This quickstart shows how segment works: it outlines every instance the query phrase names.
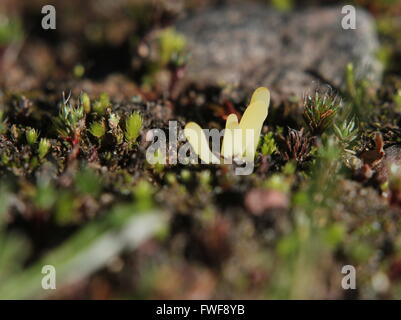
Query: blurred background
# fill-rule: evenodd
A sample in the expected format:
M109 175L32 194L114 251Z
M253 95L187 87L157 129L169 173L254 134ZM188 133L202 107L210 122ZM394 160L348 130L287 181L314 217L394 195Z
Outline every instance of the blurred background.
M180 45L174 34L165 33L157 34L159 30L172 25L179 18L211 6L224 6L225 1L136 1L132 0L104 1L87 1L83 3L76 1L12 1L4 0L1 4L2 18L1 22L2 70L7 73L7 77L2 76L2 83L9 87L17 86L20 90L38 88L46 79L59 80L68 80L72 77L88 79L95 81L107 79L110 75L117 74L125 76L137 86L143 87L151 84L157 69L164 68L173 61L168 61L170 52ZM383 29L388 28L390 24L384 17L399 16L400 6L396 0L378 1L359 0L345 3L363 6L379 19ZM305 9L311 7L340 5L342 1L312 1L283 0L265 1L234 1L233 3L256 3L270 4L281 12ZM57 10L57 30L46 31L41 28L42 17L41 8L47 4L53 4ZM152 46L152 39L162 37L165 41L162 48Z

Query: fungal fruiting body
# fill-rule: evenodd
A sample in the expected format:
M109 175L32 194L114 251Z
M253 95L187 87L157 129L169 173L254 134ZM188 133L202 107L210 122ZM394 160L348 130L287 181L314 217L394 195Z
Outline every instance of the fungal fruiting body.
M208 140L204 132L201 127L197 124L193 122L190 122L186 124L184 131L184 135L191 145L194 151L199 157L202 161L208 164L211 163L215 164L219 164L220 160L211 151L208 145Z
M220 158L209 149L209 142L203 129L197 124L193 122L187 123L184 130L184 134L194 151L203 162L207 164L220 164L222 159L228 159L237 158L249 162L254 160L255 154L263 124L267 117L270 100L270 93L268 89L264 87L260 87L254 91L250 102L239 123L237 116L233 113L227 117L221 149Z

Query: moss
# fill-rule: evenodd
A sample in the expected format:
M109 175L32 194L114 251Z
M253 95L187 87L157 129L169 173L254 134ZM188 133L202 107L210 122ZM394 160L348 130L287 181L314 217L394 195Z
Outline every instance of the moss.
M91 103L90 98L88 94L84 92L84 93L81 94L80 99L81 104L86 114L90 113L91 111Z
M45 138L41 138L38 147L38 155L40 159L43 159L48 153L51 147L51 144L49 140Z
M306 124L309 128L313 135L320 135L332 126L337 110L340 106L341 102L338 96L334 94L328 93L321 93L317 91L312 95L307 95L304 100L304 109L303 116Z
M90 125L89 130L90 133L95 137L99 139L100 139L105 135L106 131L106 129L104 121L100 121L98 122L94 122Z
M124 134L126 141L130 144L134 144L139 136L142 126L143 120L141 116L138 112L134 112L126 119L125 124L125 129Z
M38 131L35 129L34 129L30 128L32 129L27 129L25 133L27 143L32 146L37 142L39 135Z
M264 135L263 139L260 141L262 141L261 146L261 153L266 156L267 155L272 155L277 149L273 135L273 133L271 132L267 133L269 134Z
M82 128L84 116L84 108L80 105L71 105L69 101L64 99L60 107L60 111L58 117L54 119L54 123L57 131L61 136L65 138L72 137L75 135L77 135Z
M94 102L93 107L93 111L98 114L102 115L105 114L106 110L110 105L110 101L109 97L107 93L102 93L99 98L99 99Z

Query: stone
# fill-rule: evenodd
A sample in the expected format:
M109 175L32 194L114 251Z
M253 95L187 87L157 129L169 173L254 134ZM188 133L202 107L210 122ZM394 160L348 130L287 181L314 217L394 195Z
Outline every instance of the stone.
M341 20L345 17L341 12L342 7L331 7L313 8L283 14L264 4L249 3L218 6L202 10L191 16L185 17L178 21L176 25L177 30L186 36L190 55L185 82L222 85L221 84L239 85L251 90L260 86L267 86L274 92L286 95L295 95L301 97L303 93L316 84L328 84L336 89L343 88L346 63L353 62L357 78L363 78L377 84L381 81L382 67L375 54L379 46L373 19L364 9L356 8L356 29L342 30Z

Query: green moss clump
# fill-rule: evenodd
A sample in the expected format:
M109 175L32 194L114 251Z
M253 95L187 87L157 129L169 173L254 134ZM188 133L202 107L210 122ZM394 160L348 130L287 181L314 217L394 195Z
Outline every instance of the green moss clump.
M126 119L125 124L125 129L124 134L126 141L130 144L134 144L139 136L143 121L142 117L138 112L134 112Z

